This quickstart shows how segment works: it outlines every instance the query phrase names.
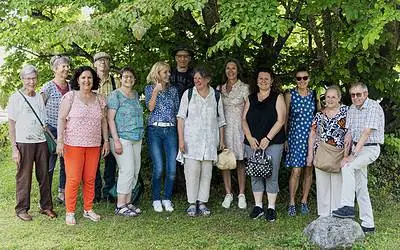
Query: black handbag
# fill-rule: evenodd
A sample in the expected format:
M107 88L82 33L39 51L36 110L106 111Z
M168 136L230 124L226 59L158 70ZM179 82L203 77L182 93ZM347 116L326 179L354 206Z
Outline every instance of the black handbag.
M55 138L47 127L47 126L44 125L39 117L29 102L23 94L18 90L18 91L24 99L28 105L31 109L33 113L36 117L43 129L44 134L47 144L49 153L53 155L56 151L57 144Z
M264 150L256 150L251 157L247 158L246 163L245 161L246 166L245 171L246 175L254 177L260 177L267 178L271 177L272 173L273 166L272 165L272 158L270 155L266 155Z

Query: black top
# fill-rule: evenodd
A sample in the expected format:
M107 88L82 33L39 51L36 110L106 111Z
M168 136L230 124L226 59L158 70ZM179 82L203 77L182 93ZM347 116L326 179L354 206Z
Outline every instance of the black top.
M175 68L171 71L170 82L170 83L176 87L178 90L180 100L181 99L184 92L188 89L192 87L194 87L193 76L193 70L189 68L186 72L180 72Z
M277 99L279 95L278 93L271 92L269 96L262 101L258 101L257 93L249 95L249 103L250 105L246 116L246 120L248 124L251 134L255 138L259 141L263 138L267 136L269 132L276 122L278 118L278 115L276 109L276 105ZM269 145L276 144L280 144L284 143L285 139L284 128L282 127L280 131L271 139ZM249 146L249 143L245 137L244 143Z

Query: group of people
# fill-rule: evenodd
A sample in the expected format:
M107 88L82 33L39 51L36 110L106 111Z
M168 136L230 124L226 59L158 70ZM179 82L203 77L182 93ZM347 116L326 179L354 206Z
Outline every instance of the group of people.
M255 82L248 85L243 82L241 64L235 59L226 60L222 82L215 88L211 87L212 75L202 67L191 69L190 62L194 51L182 45L174 51L176 67L172 69L166 62L158 62L153 65L147 77L147 85L144 90L145 105L149 112L146 128L138 92L134 90L137 75L131 67L124 67L120 72L120 81L109 74L110 56L102 51L94 56L95 70L88 66L78 67L69 81L70 60L63 56L53 57L50 62L55 78L45 84L38 95L35 91L37 83L37 69L31 65L25 66L21 72L23 88L10 97L8 108L13 160L17 163L17 196L16 215L23 220L29 220L31 177L34 163L40 190L40 212L53 218L57 216L53 209L51 194L51 186L56 159L60 156L60 171L57 201L66 203L66 225L76 225L75 212L79 187L83 182L83 216L94 221L100 220L100 216L93 211L93 200L111 200L110 190L115 184L117 192L115 215L134 217L141 213L140 208L131 203L132 189L136 186L141 166L141 149L145 128L148 148L152 164L152 205L155 212L175 211L172 201L175 177L182 168L184 173L188 205L187 216L210 215L211 211L207 206L209 198L213 164L218 158L218 151L226 148L232 151L236 159L236 168L238 184L237 204L240 209L248 208L245 193L245 159L252 156L258 150L262 150L272 158L272 176L268 178L251 176L251 187L255 205L250 214L251 218L265 217L268 221L275 221L277 216L275 206L279 185L278 180L282 154L286 150L285 165L291 169L289 184L290 199L288 206L288 216L295 216L299 207L301 214L309 214L308 197L313 178L313 157L322 142L344 150L340 173L329 173L316 168L316 180L318 215L345 218L355 218L354 200L356 195L364 232L374 231L374 223L367 185L367 166L378 158L383 140L384 118L383 110L376 101L369 99L367 86L359 81L349 88L353 104L349 107L341 104L341 89L337 86L329 86L325 93L325 106L321 108L318 94L309 88L310 76L308 70L300 69L295 72L296 87L283 95L280 90L279 81L270 69L260 68L255 73ZM224 170L222 174L226 193L221 205L227 209L231 207L234 199L230 170ZM45 124L57 140L56 154L49 154L41 123ZM298 208L295 200L302 175L302 199ZM104 188L99 169L100 158L104 158ZM263 204L264 192L267 198L267 210Z

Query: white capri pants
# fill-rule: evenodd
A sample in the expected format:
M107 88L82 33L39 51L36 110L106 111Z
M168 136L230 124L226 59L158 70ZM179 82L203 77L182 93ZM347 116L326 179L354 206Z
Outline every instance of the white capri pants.
M342 176L341 172L337 173L329 173L321 170L315 167L316 182L317 200L317 205L318 215L324 217L330 216L332 211L337 210L340 206L342 185Z
M114 140L111 138L110 143L111 150L116 160L119 169L118 173L117 190L117 194L129 194L136 185L141 165L141 150L142 140L136 141L127 140L120 138L123 150L123 154L116 154L115 151Z
M186 181L187 197L189 203L193 204L197 201L202 202L208 202L210 191L210 187L212 175L212 170L213 166L211 160L201 160L203 161L185 158L184 169L185 177Z

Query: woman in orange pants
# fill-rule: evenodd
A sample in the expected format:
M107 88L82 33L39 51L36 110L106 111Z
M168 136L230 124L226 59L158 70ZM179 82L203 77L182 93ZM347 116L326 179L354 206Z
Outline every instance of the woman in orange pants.
M59 113L57 151L58 155L64 155L66 175L65 202L66 206L66 225L76 225L75 215L75 211L79 187L81 182L83 182L84 217L96 221L100 221L100 216L93 211L93 205L95 178L98 164L100 149L103 157L109 153L108 129L106 119L106 105L104 97L91 91L99 88L99 79L95 71L91 67L83 66L76 70L70 82L71 88L74 90L64 95L61 102ZM101 135L103 135L104 143L101 150Z

